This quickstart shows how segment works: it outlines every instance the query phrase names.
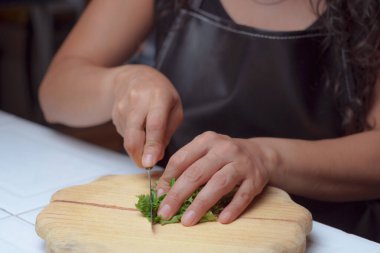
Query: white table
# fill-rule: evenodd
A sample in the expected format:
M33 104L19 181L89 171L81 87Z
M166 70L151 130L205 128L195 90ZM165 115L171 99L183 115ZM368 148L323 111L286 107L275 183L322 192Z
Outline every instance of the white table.
M58 189L72 185L88 182L103 175L114 174L141 173L141 169L137 169L127 156L76 140L39 125L24 120L0 111L0 253L44 253L43 241L35 234L34 225L37 214L48 204L50 196ZM313 230L308 239L308 246L307 253L336 253L341 252L348 253L353 252L380 253L380 244L355 236L317 222L313 222Z

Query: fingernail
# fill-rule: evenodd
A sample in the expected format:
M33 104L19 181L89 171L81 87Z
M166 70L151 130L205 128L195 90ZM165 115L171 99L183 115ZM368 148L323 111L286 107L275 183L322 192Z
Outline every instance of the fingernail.
M142 163L144 167L152 167L154 165L153 162L153 158L152 154L147 154L143 156Z
M165 194L165 191L164 190L160 188L160 189L157 190L157 196L159 197Z
M167 204L166 204L159 210L158 215L159 216L160 216L164 219L166 220L170 218L171 207Z
M228 223L230 221L231 217L231 213L229 212L222 212L219 217L219 221L222 223Z
M181 219L182 224L186 226L194 225L193 224L193 223L195 220L195 212L192 210L190 210L185 213Z

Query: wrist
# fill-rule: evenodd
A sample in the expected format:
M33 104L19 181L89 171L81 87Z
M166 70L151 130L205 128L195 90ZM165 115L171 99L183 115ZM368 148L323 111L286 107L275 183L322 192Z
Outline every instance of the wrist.
M115 98L120 91L121 88L126 86L129 82L130 77L133 67L130 65L122 65L124 66L120 66L110 69L110 71L108 77L107 82L111 84L110 86L112 90L113 97Z
M277 144L278 140L274 138L258 137L260 138L252 138L248 140L255 145L260 148L263 157L262 162L264 166L267 170L269 177L269 183L273 185L278 185L278 179L282 177L283 171L281 170L283 161L282 155L279 148Z

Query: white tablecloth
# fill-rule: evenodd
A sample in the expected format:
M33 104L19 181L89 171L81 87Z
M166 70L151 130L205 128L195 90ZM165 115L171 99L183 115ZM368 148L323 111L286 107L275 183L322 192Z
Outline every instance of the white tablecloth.
M103 175L114 174L124 174L141 173L141 169L136 168L126 155L117 153L67 137L52 130L0 111L0 253L44 253L43 241L35 234L34 225L37 214L48 204L50 196L57 190L67 186L89 182ZM380 244L355 236L317 222L313 222L313 229L308 238L307 253L355 253L359 252L374 253L380 253Z

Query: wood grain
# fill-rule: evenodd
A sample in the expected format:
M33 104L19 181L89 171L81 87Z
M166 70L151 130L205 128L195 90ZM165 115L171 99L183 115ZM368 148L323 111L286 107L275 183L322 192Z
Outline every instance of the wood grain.
M143 217L134 206L137 200L136 195L149 192L147 184L147 178L145 174L129 175L107 176L89 184L64 189L59 191L52 197L51 202L37 217L36 230L39 236L45 240L47 253L82 253L89 252L93 253L160 252L255 252L259 253L264 252L304 252L307 234L311 231L312 217L308 211L291 200L287 193L277 188L267 187L242 216L231 224L225 225L215 222L202 223L191 227L185 227L180 224L160 225L154 225L153 233L147 219ZM158 179L159 174L153 176Z

